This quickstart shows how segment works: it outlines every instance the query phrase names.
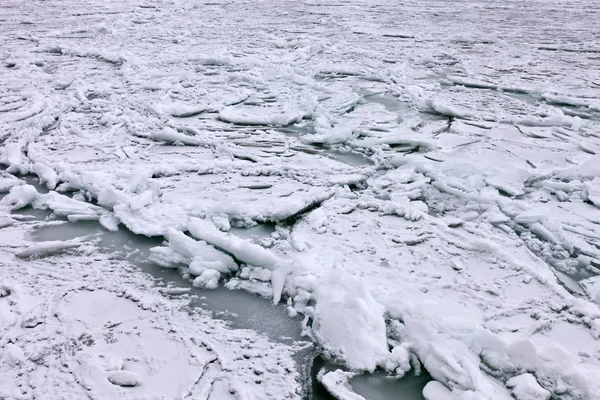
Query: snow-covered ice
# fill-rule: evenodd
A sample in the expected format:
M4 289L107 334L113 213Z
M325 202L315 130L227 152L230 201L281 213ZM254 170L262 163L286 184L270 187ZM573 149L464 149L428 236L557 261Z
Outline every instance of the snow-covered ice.
M318 374L321 382L336 398L361 399L351 381L376 370L395 379L422 371L433 379L421 391L426 400L600 399L600 68L597 5L591 0L450 1L441 0L316 2L149 0L32 2L4 0L0 10L0 398L129 398L278 399L311 397L296 356L303 345L266 336L258 329L237 329L198 310L189 293L193 290L209 290L219 297L229 289L246 290L280 305L322 356L337 365ZM187 287L163 287L122 254L143 254L144 260L179 275ZM96 230L145 239L147 251L120 244L108 252ZM72 225L90 231L64 238L59 230Z

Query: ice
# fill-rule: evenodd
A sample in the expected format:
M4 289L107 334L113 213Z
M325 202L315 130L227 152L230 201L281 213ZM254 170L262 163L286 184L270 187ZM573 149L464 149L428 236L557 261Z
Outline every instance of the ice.
M156 140L164 141L170 143L178 143L188 145L202 145L206 142L199 138L194 137L178 132L174 129L169 127L165 127L162 131L152 133L152 137Z
M196 275L201 275L208 271L215 270L227 273L235 271L238 267L233 258L217 250L212 246L202 241L197 241L187 236L183 233L172 228L169 228L166 234L170 249L181 255L188 263L190 268L190 272ZM214 271L205 276L215 276ZM176 256L173 261L178 261Z
M9 342L0 351L0 369L3 380L2 393L12 396L22 392L18 389L19 377L25 376L52 397L68 394L76 399L86 393L102 397L133 398L159 396L171 398L188 395L199 395L209 391L215 379L219 378L232 390L255 394L256 398L280 398L267 393L287 391L293 399L300 390L294 374L293 348L280 342L272 342L247 330L236 331L200 313L175 311L181 306L189 308L189 300L171 302L157 292L148 292L156 283L141 274L134 277L115 279L115 273L125 277L133 271L115 253L99 251L63 253L52 257L11 260L2 249L2 255L7 262L3 264L3 290L0 299L0 318L3 328L19 343L13 347ZM89 234L91 222L59 225L55 221L45 227L51 237L74 234L68 230L78 225L81 232ZM271 372L286 367L289 381L280 381L273 386L267 381L265 390L253 388L256 370L272 383ZM240 367L245 362L248 373L242 382L229 380L223 368L232 371ZM40 282L37 287L15 283L25 274ZM47 365L57 366L42 374L31 367L41 360ZM49 335L60 348L55 350L38 343ZM21 245L28 241L13 232L9 240L14 244ZM61 289L65 278L69 283L77 278L78 286ZM245 350L232 350L230 344L242 340ZM75 346L66 354L60 354L62 346ZM273 363L259 360L268 354L273 356ZM124 390L141 383L134 394ZM41 242L35 246L54 246L54 242ZM86 263L92 265L94 273L88 274ZM0 238L4 246L7 238L4 231ZM19 315L11 321L3 317ZM204 327L193 332L195 325ZM124 251L123 246L117 246L119 252ZM58 367L61 362L66 373ZM38 280L41 273L45 280Z
M365 400L365 398L353 392L348 382L348 378L353 375L346 373L341 370L337 370L335 371L327 372L320 377L320 380L326 389L338 400Z
M587 189L588 193L587 196L588 200L592 202L596 206L600 207L600 177L595 177L592 181L588 182L587 183Z
M257 335L286 318L317 344L319 356L336 362L329 390L347 397L359 392L349 374L375 370L393 380L420 372L433 377L423 393L426 398L491 399L546 397L569 400L594 399L598 394L600 318L597 278L600 274L600 157L600 83L594 1L584 0L574 3L524 0L517 6L486 1L364 2L243 2L100 2L68 0L40 4L4 0L0 60L0 262L1 266L0 337L9 338L0 349L0 397L109 398L179 397L273 399L310 397L295 379L300 367L292 361L293 347ZM197 308L205 300L215 311L229 307L257 318L244 333L235 332ZM128 388L111 384L106 375L121 370L138 374L143 385ZM52 243L33 243L37 231ZM101 250L108 243L124 257ZM252 295L263 305L250 310ZM361 396L375 399L383 390Z
M196 219L192 219L188 225L189 232L197 238L205 241L210 244L218 247L232 254L239 260L254 266L272 269L276 269L282 265L283 261L274 254L258 245L249 242L218 230L213 223L205 220Z
M497 399L510 398L506 392L497 383L481 374L479 366L479 360L464 346L463 342L457 339L464 335L474 337L481 318L476 311L462 305L447 302L443 305L431 303L420 304L412 308L404 319L406 335L412 338L412 346L428 371L435 379L458 392L471 391L481 394L484 398ZM434 319L430 322L424 321L425 317Z
M355 278L347 278L333 272L327 276L317 289L313 328L316 338L327 351L333 356L345 360L349 368L373 372L378 366L383 366L389 354L386 341L386 329L383 314L385 310L368 292L366 288Z
M444 386L440 383L436 381L430 381L425 387L423 391L423 395L426 400L453 400L457 398Z
M193 281L193 285L197 287L209 289L215 289L218 287L218 283L221 276L221 274L219 271L212 269L206 269L200 273Z
M34 256L37 257L41 257L57 253L66 250L76 248L81 246L83 244L76 241L50 241L30 246L15 255L20 258L26 258Z
M138 386L142 384L141 378L135 373L131 371L122 370L116 371L108 375L107 379L115 385L126 387L131 387Z
M303 111L291 111L279 113L266 109L256 108L226 107L219 112L219 118L223 121L241 125L263 125L286 126L300 121L309 114Z
M21 174L23 175L28 173L30 167L28 161L24 156L22 152L22 144L16 143L9 143L2 147L0 154L0 163L4 164L7 168L7 172L14 174Z
M517 376L516 376L507 381L507 386L512 388L513 394L517 400L547 400L551 398L551 393L540 386L537 382L532 374L527 373Z
M119 221L113 213L108 212L101 214L99 221L102 226L107 230L113 232L118 230Z
M7 175L9 176L4 176L0 177L0 193L5 193L9 192L12 187L22 184L22 181L18 179L11 175Z
M578 174L581 178L594 179L600 175L600 155L594 155L584 162L578 167Z
M12 210L20 209L27 206L39 197L39 193L37 192L36 188L30 185L19 185L11 187L9 193L5 197L0 200L0 205L6 207Z
M189 214L179 207L173 205L165 206L159 203L139 203L119 203L114 208L114 214L116 218L134 233L149 236L163 236L168 228L183 229L186 225L189 219ZM144 200L141 196L137 200Z
M63 216L69 216L73 215L80 216L86 216L92 219L98 220L105 211L103 208L86 202L74 199L56 192L49 192L49 193L38 196L34 202L33 208L48 209L52 210L55 214Z
M49 190L53 190L56 188L58 177L56 173L53 169L42 163L37 162L32 165L32 170L39 178L41 183L45 184Z

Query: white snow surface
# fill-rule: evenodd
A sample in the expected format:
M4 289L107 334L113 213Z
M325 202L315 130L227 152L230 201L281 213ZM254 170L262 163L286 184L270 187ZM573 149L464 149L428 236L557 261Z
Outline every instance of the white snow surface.
M303 314L306 332L327 355L357 373L380 367L398 375L422 366L436 379L423 390L427 400L454 399L600 399L600 108L600 67L595 0L448 1L444 0L315 2L150 0L36 2L3 0L0 10L0 286L0 347L0 398L128 398L177 397L267 399L299 398L292 347L270 341L252 332L231 330L219 321L182 312L180 300L163 297L148 276L96 250L93 240L33 244L28 234L40 224L14 214L21 208L45 209L68 221L98 221L103 227L166 240L152 250L152 261L164 267L179 268L200 288L214 288L222 284L286 302L290 315ZM354 398L342 372L324 376L340 398ZM253 236L242 232L263 227L267 234ZM263 374L258 380L252 370L259 365ZM242 357L249 345L256 357ZM32 186L33 175L43 186Z
M551 396L550 392L542 388L537 382L532 374L527 373L511 378L506 384L513 389L513 394L517 400L548 400Z
M332 396L339 400L365 400L365 398L353 392L348 380L353 375L338 369L338 370L328 372L318 377L319 380Z
M339 358L344 359L349 367L356 370L365 370L373 372L378 365L384 365L388 354L384 316L385 308L376 302L366 288L356 278L343 276L336 271L332 271L329 276L325 277L320 283L315 295L316 304L314 314L313 330L318 341L322 343L326 351Z

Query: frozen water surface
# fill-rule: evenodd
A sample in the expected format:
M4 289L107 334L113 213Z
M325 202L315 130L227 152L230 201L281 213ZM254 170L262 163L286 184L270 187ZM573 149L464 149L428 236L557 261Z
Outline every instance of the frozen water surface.
M227 1L156 0L29 2L6 0L0 4L0 322L0 398L105 398L298 399L321 396L342 399L415 398L468 400L596 400L600 391L600 92L599 12L593 0L445 1ZM320 358L333 364L322 369ZM430 374L415 378L418 369Z
M103 251L113 253L137 266L144 272L161 281L163 285L168 284L178 288L187 288L196 298L190 303L190 307L200 307L232 322L232 326L251 329L264 334L275 340L291 339L296 340L302 340L299 322L289 318L283 306L276 306L260 297L241 290L229 290L223 287L213 290L204 290L194 287L189 279L184 279L177 269L163 268L149 261L150 248L161 245L163 240L136 235L126 230L120 230L116 232L108 232L96 222L84 222L68 223L44 227L35 230L32 235L35 241L53 241L57 240L66 241L78 238L96 239L98 247Z
M69 241L83 238L95 241L101 251L108 252L128 261L156 279L161 286L167 284L171 287L186 289L185 293L194 296L187 306L191 309L198 308L209 312L216 318L227 320L233 328L251 329L276 341L306 341L306 337L302 336L300 321L291 319L282 305L277 306L265 299L241 290L229 290L223 287L212 290L205 290L194 287L189 279L184 279L177 269L163 268L149 261L150 249L161 244L162 240L140 236L123 229L116 232L110 232L102 228L97 222L87 221L72 223L57 220L46 210L26 209L14 212L18 215L29 216L36 220L50 222L50 226L42 226L33 231L32 236L35 241ZM401 379L380 372L372 374L360 375L350 381L357 393L374 400L397 398L405 400L422 399L421 393L424 386L431 378L408 375ZM295 358L301 370L312 371L311 377L313 381L311 399L318 400L333 398L316 379L316 375L322 366L322 362L318 359L313 367L314 351L300 350ZM252 228L243 229L238 228L233 231L241 237L266 237L275 230L271 227L259 225ZM29 179L29 183L37 183L35 179ZM327 369L333 369L336 365L329 365Z

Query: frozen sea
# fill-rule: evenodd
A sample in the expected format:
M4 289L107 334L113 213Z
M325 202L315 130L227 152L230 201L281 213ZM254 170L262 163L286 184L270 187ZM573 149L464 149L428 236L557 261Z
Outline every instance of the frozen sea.
M262 1L129 0L115 1L3 0L0 9L0 399L122 399L557 400L600 400L600 8L591 0Z

